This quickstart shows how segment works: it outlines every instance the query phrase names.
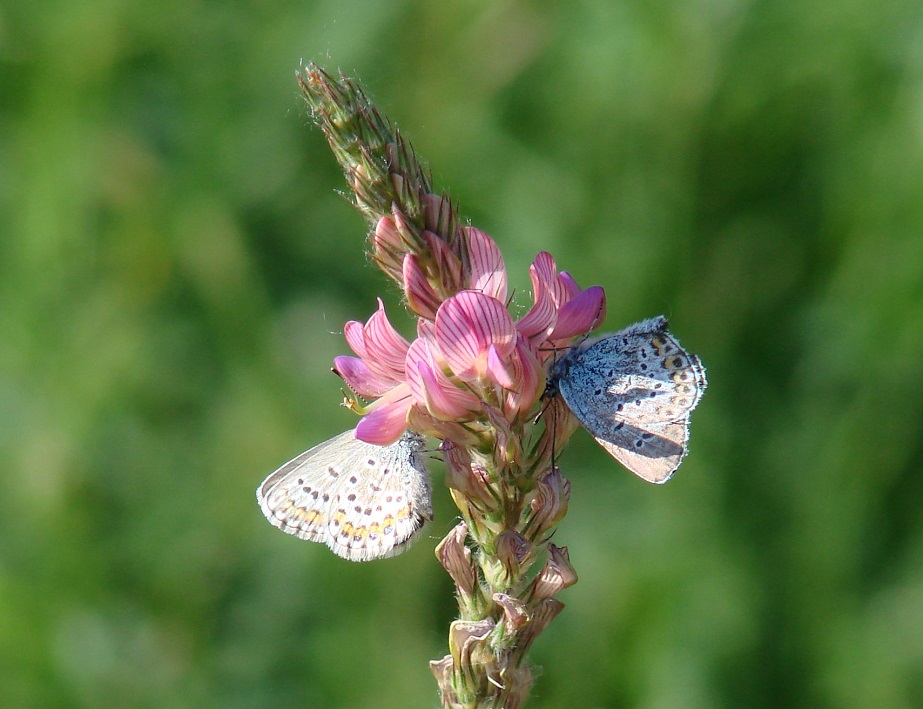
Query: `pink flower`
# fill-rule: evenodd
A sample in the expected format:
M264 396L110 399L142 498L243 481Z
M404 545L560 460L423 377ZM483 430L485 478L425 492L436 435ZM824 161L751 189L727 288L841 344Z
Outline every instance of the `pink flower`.
M388 322L382 303L366 324L348 322L345 328L346 340L357 357L342 356L335 358L335 370L358 396L373 402L366 406L353 406L365 416L357 428L357 437L370 443L387 444L399 439L411 414L418 430L469 445L471 436L462 423L495 418L488 410L499 412L507 421L517 421L528 415L541 396L545 382L544 364L555 347L594 329L604 315L605 301L603 289L597 286L582 290L566 272L558 273L552 256L542 251L530 267L534 304L522 318L515 322L507 309L508 282L502 257L491 237L476 228L461 228L457 246L462 256L457 259L440 239L436 258L454 269L463 267L465 288L443 299L439 295L447 283L428 274L417 254L407 253L402 263L407 302L420 316L417 338L410 344ZM399 228L381 219L375 236L393 241Z

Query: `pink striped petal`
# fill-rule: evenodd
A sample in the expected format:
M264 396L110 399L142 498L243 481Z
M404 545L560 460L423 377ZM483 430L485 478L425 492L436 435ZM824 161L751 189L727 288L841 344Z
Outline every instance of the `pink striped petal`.
M601 323L605 314L605 292L601 286L593 286L581 292L562 306L558 312L557 324L548 339L553 340L562 340L589 333Z
M405 369L407 373L407 384L412 394L418 403L426 405L425 387L429 384L421 379L420 370L423 366L438 370L434 365L433 349L434 345L432 341L419 336L410 346L405 362ZM440 370L439 374L448 384L448 378Z
M469 272L468 288L495 298L505 303L507 298L507 278L503 259L499 249L491 237L481 230L469 226L462 229L463 248L466 255Z
M344 335L347 343L354 353L360 357L366 357L367 354L364 337L364 328L363 324L357 321L348 321L344 327Z
M582 290L570 274L566 271L562 271L557 278L561 295L561 300L559 300L559 304L565 303L578 295Z
M367 353L363 359L371 372L385 378L389 377L396 382L404 380L404 360L410 344L393 327L388 320L381 299L379 299L379 309L370 318L364 329L364 339Z
M408 254L403 260L403 272L404 290L408 305L414 312L423 317L432 320L440 304L441 300L431 286L420 264L419 258L414 254Z
M555 304L551 296L547 270L544 273L538 262L543 254L538 255L530 268L530 277L533 287L534 304L528 313L516 323L517 330L528 339L538 342L545 340L555 326L557 315Z
M373 243L376 251L395 252L405 251L406 247L393 219L389 217L382 217L376 225L373 237Z
M554 258L547 252L542 251L536 256L530 268L530 277L535 288L537 278L544 284L547 289L551 289L557 277L556 264Z
M334 372L341 377L349 388L361 397L368 399L378 398L394 386L392 381L380 378L373 374L361 359L348 356L336 356L334 360Z
M405 236L400 230L395 220L388 217L383 217L378 222L371 238L374 258L380 267L392 278L399 281L401 277L402 260L408 249L408 245Z
M505 398L504 412L509 418L514 419L519 415L528 413L539 398L545 386L545 372L534 348L527 341L520 339L510 359L513 375L518 385L518 390L508 392Z
M556 306L560 307L577 294L580 290L575 281L565 272L558 274L556 264L552 256L546 252L540 252L533 262L530 272L534 285L536 277L540 278L545 284Z
M506 357L515 346L516 332L512 319L503 304L498 300L474 291L462 291L442 304L437 313L435 324L437 342L449 368L462 379L470 379L476 375L475 368L479 358L491 344L495 345L500 355Z

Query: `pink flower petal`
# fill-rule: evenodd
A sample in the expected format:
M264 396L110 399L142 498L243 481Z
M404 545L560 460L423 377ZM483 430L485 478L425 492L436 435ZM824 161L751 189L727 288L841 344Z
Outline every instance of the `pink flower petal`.
M424 361L419 361L409 367L409 370L414 370L417 377L409 377L408 382L415 394L415 398L421 397L429 414L438 420L450 421L466 418L481 408L480 399L472 393L459 388L446 381ZM415 391L415 381L422 385Z
M440 195L432 193L422 194L421 199L426 228L434 232L441 233L446 233L448 224L447 221L450 217L452 213L452 208L449 199L444 195Z
M346 384L353 392L366 399L378 398L394 386L392 381L382 379L373 374L361 359L348 356L336 356L334 360L334 372L343 379Z
M559 305L567 302L578 295L582 290L570 274L566 271L562 271L557 278L559 286L559 290L561 297L559 301Z
M400 280L402 260L409 247L405 233L402 233L396 221L388 217L384 217L379 220L371 237L374 257L378 264L388 275L396 280Z
M581 292L559 309L557 324L548 339L553 340L562 340L589 333L598 326L605 316L605 292L601 286L593 286Z
M544 282L556 306L560 307L580 292L580 288L569 274L565 272L558 274L556 264L552 256L546 252L540 252L533 262L530 272L534 285L536 276Z
M517 330L525 337L536 342L542 342L555 327L557 315L555 304L550 292L550 284L553 280L553 271L549 278L548 263L549 260L553 269L553 260L548 254L543 252L537 256L530 268L530 277L533 287L534 304L528 313L516 323Z
M495 345L491 344L488 348L486 359L484 374L492 381L504 389L511 390L517 387L517 383L511 374L510 369L505 361L500 355Z
M422 236L426 243L428 250L435 259L435 270L440 276L441 293L453 293L461 287L462 264L457 256L452 251L447 243L436 234L430 231L423 231Z
M403 272L404 290L408 305L414 312L423 317L432 320L440 304L441 300L431 286L420 264L419 258L414 254L408 254L403 260Z
M425 408L435 419L448 420L458 419L480 409L480 401L472 392L461 389L442 372L436 362L429 342L423 339L418 339L411 346L406 360L407 384L416 401Z
M422 339L428 342L431 348L436 346L435 325L433 321L425 320L418 320L417 327L418 339Z
M408 428L415 431L436 437L440 439L453 441L460 445L475 446L480 442L477 435L467 430L463 423L439 421L434 419L419 406L413 406L408 413Z
M362 418L356 428L356 438L377 445L389 445L398 440L406 428L407 416L413 401L406 387L398 387L402 392L403 396L389 401L387 395L373 405L373 409Z
M363 358L370 371L383 378L391 378L395 383L404 380L404 360L410 344L393 327L388 320L381 299L379 299L379 309L370 318L364 329L364 338L366 350L366 354Z
M528 341L520 339L515 350L510 358L514 378L518 385L518 390L506 392L504 412L509 418L516 418L518 415L528 413L539 398L545 386L545 372L534 348Z
M423 380L420 373L421 367L427 367L431 370L439 368L434 367L433 342L425 337L418 337L410 346L405 362L405 370L407 374L407 385L417 402L425 406L427 401L425 391L428 382ZM445 383L450 383L447 377L439 370L439 375ZM443 381L437 383L442 386Z
M374 232L373 241L376 251L380 250L394 252L399 252L404 251L406 247L396 225L394 220L389 217L382 217L377 224Z
M535 285L535 279L538 278L550 289L556 278L557 273L555 259L547 252L542 251L536 256L530 268L530 275Z
M516 331L512 320L504 305L498 300L474 291L462 291L443 303L436 315L436 336L439 347L450 369L462 379L471 379L475 374L475 368L480 356L491 344L495 345L501 356L507 356L515 345Z
M505 303L507 296L507 278L502 256L495 242L484 232L471 226L462 228L463 248L467 256L467 263L469 271L469 277L468 288L495 298Z
M354 353L360 357L366 357L367 354L364 337L364 327L362 323L355 321L348 321L344 327L344 335L347 343Z

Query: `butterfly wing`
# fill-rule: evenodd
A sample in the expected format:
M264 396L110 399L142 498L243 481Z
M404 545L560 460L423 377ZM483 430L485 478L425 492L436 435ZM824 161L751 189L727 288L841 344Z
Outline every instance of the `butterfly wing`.
M596 440L617 460L632 472L648 482L662 484L669 480L680 464L687 451L688 431L688 418L681 421L647 424L643 427L620 422L607 432L607 438L596 436Z
M393 445L381 447L358 441L363 449L363 455L357 457L358 468L365 468L370 474L348 475L346 481L351 487L333 514L331 532L326 544L338 555L353 561L363 561L389 557L402 553L416 541L425 522L432 519L431 491L429 477L419 452L423 445L423 437L409 431Z
M558 376L555 384L571 411L606 450L630 470L649 482L662 483L669 479L680 463L686 451L689 415L700 399L706 385L705 371L698 357L685 351L667 330L667 322L662 316L638 323L612 335L588 343L568 354L557 369Z
M377 446L355 439L355 431L347 431L303 453L270 474L257 490L257 498L264 516L279 529L303 539L327 544L335 554L353 561L364 561L396 555L408 548L432 513L429 478L420 454L424 439L417 434L409 432L391 446Z
M696 406L706 386L705 371L698 357L685 351L674 337L666 331L666 320L660 317L638 323L619 332L587 344L567 356L571 360L567 369L568 376L558 384L562 391L570 390L570 399L574 398L575 388L591 400L586 404L594 409L609 411L615 418L630 421L637 420L664 422L679 420ZM565 402L572 403L565 393Z

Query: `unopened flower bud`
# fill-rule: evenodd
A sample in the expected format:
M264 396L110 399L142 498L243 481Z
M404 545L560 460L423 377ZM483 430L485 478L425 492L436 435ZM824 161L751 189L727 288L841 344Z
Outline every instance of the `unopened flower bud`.
M404 293L408 305L415 313L429 320L433 320L442 301L433 289L429 282L417 256L413 254L407 254L404 259L403 266L403 277Z
M530 538L538 542L542 541L546 536L565 515L568 507L571 487L570 482L560 474L559 468L554 468L545 473L536 483L535 494L530 503L531 515L525 531Z
M455 230L456 226L455 219L455 214L450 201L446 195L439 195L431 193L422 195L426 228L435 233L449 244L456 238Z
M467 532L467 525L460 521L436 547L435 552L438 559L453 580L460 596L464 599L469 599L474 593L477 586L477 574L471 559L471 552L465 543Z
M487 666L493 664L494 656L488 644L488 640L495 626L495 622L491 618L477 621L456 620L451 623L449 633L449 647L454 667L453 683L456 684L456 691L461 694L467 694L478 687L479 679Z
M433 259L435 271L439 278L440 291L445 298L455 294L463 287L462 270L462 264L458 257L438 234L425 229L421 234L428 256Z
M517 645L510 653L509 660L511 664L518 664L528 651L532 643L548 625L564 608L564 604L553 598L547 598L533 606L530 621L519 633Z
M516 531L506 529L497 536L495 544L496 550L496 558L502 567L503 576L502 585L508 587L515 584L524 571L523 565L529 557L533 547L532 543Z
M548 556L544 567L532 582L531 599L538 600L550 598L562 590L576 583L578 579L576 572L571 564L567 547L559 547L550 542L548 546Z
M444 441L441 447L444 453L446 468L446 482L447 486L462 493L466 497L477 503L486 510L494 508L498 502L490 484L490 477L486 468L473 462L469 450L455 444L450 441Z
M520 601L505 593L494 593L493 599L501 608L503 613L502 618L502 623L506 636L510 638L514 638L516 634L530 619L530 614L526 605Z

